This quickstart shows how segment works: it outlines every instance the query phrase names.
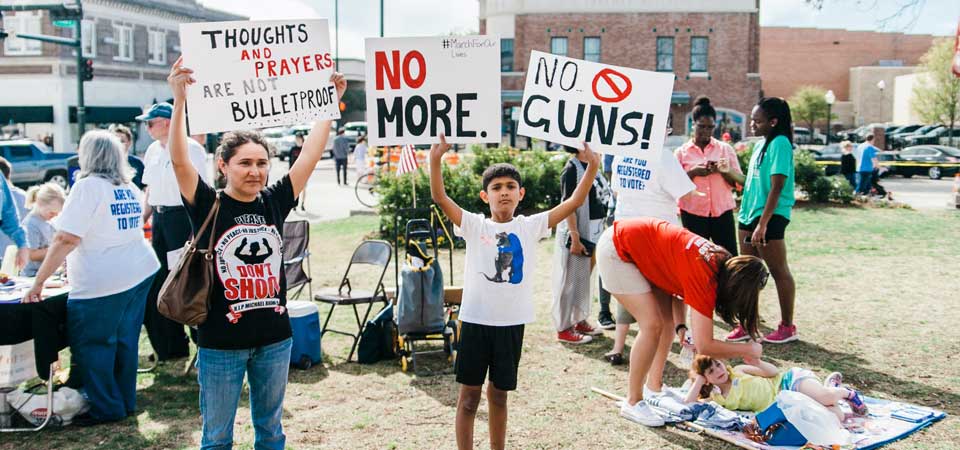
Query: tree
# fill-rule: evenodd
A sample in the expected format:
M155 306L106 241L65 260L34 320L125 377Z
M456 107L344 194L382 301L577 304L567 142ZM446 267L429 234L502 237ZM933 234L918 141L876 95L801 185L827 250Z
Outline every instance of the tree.
M826 120L829 107L825 98L826 91L819 87L815 86L801 86L788 101L790 106L791 114L795 122L801 123L805 125L813 132L815 123L821 120ZM831 113L831 120L837 119L836 115Z
M921 58L920 73L914 85L911 106L925 123L943 123L948 127L951 147L953 143L953 130L960 117L960 78L954 76L951 69L952 60L954 56L953 41L949 39L942 39L935 42L931 48Z
M904 21L900 27L894 27L904 30L909 30L917 23L923 10L926 6L927 0L875 0L871 1L863 0L804 0L806 4L821 12L825 3L855 3L858 7L858 9L865 12L874 11L881 7L881 3L886 4L891 4L894 10L876 19L876 24L879 29L884 30L893 25L898 21Z

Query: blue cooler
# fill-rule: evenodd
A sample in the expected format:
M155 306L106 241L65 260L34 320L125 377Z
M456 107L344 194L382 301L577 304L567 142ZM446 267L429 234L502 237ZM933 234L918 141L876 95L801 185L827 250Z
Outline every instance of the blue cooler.
M321 363L321 338L318 307L314 303L307 301L289 301L286 306L288 310L292 331L292 337L291 364L301 369L309 369L313 364Z

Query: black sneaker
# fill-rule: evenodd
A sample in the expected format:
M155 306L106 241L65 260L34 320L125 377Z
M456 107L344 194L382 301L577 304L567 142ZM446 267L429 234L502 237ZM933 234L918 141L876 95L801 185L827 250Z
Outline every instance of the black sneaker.
M612 315L608 312L604 313L600 313L598 317L599 328L605 330L610 330L614 329L616 324L612 317Z
M622 365L626 362L625 359L621 353L612 353L604 355L604 359L612 365L615 366Z
M111 420L107 420L96 418L88 412L75 416L72 421L72 425L79 427L89 427L98 425L108 423L116 422L125 419L123 418Z

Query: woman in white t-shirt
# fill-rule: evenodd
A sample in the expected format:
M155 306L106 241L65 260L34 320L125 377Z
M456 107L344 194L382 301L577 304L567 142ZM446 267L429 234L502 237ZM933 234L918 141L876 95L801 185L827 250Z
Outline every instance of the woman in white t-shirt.
M617 203L615 211L615 220L637 217L655 217L679 226L678 209L678 200L689 195L696 195L696 186L689 178L671 151L664 149L660 157L659 170L655 173L645 172L647 163L643 159L616 157L613 163L613 189L617 196ZM623 351L630 325L636 321L621 304L617 302L615 315L616 329L613 349L604 358L613 365L624 364ZM653 392L659 391L662 386L662 369L669 351L669 346L665 349L658 349L648 381ZM681 302L671 302L674 306L673 316L668 323L678 322L682 323L687 311ZM664 327L664 333L670 333L666 340L660 342L672 342L673 327Z
M74 419L75 424L88 425L122 420L135 413L136 380L139 336L143 320L147 293L160 264L147 241L143 238L141 192L132 182L133 173L115 135L102 129L84 134L78 149L80 171L55 225L57 231L36 276L34 284L24 298L25 302L38 302L44 283L66 260L68 278L71 288L67 304L67 316L69 343L90 408L89 412Z

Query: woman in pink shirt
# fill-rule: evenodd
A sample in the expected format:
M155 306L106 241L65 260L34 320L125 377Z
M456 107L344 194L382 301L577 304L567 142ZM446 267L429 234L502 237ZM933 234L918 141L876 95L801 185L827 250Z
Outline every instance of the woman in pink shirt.
M680 199L681 219L683 226L696 234L708 239L721 246L734 255L738 254L736 230L733 212L736 205L731 191L739 184L743 185L745 178L741 170L735 150L729 145L712 137L716 124L716 112L707 97L701 96L696 99L692 112L695 130L693 138L678 149L676 155L682 166L703 196L688 196Z

